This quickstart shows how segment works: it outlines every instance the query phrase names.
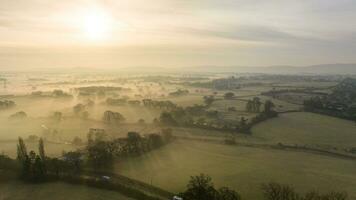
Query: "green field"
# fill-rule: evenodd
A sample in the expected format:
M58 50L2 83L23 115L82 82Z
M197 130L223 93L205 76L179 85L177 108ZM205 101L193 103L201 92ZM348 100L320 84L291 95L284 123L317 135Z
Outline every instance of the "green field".
M160 149L139 157L117 163L116 172L154 185L173 192L183 191L190 176L205 173L211 176L217 186L228 186L239 191L244 199L262 199L260 188L261 184L271 181L290 184L296 187L297 191L304 191L307 189L318 189L324 192L331 190L344 190L349 192L351 198L356 198L356 192L353 187L356 185L356 165L355 161L346 160L330 157L300 152L294 152L277 150L230 146L219 144L183 141L177 141Z
M278 117L259 124L252 129L253 136L264 140L271 143L276 143L281 142L287 144L302 144L318 146L351 147L356 147L356 123L351 121L336 118L323 115L303 112L295 113L282 114Z
M47 199L56 200L66 200L70 199L77 200L131 200L131 198L126 197L116 192L92 188L86 186L66 184L64 183L57 183L35 184L26 184L19 182L11 181L7 183L0 183L0 200L28 200L26 199L41 200Z

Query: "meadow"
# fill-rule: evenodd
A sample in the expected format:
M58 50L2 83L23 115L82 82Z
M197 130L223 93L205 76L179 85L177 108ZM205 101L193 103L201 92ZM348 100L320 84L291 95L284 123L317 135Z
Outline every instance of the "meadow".
M262 139L266 142L275 144L280 142L286 144L312 145L313 146L328 146L344 148L356 147L356 126L355 122L318 114L302 112L295 113L290 113L282 114L277 118L266 121L255 126L252 130L253 136Z
M356 197L356 191L353 189L356 184L356 166L354 161L346 160L330 157L299 152L282 151L278 150L231 146L220 144L197 142L189 142L184 140L175 142L162 148L139 157L130 159L117 163L116 168L116 172L132 178L137 179L173 192L178 192L183 191L190 176L205 173L210 175L217 186L228 186L240 192L244 199L262 199L260 185L272 181L287 184L291 184L299 191L303 192L307 190L316 189L325 192L332 190L336 190L347 191L353 199Z
M356 147L356 126L354 122L321 115L303 112L280 113L278 117L253 126L251 134L231 133L233 132L187 127L172 127L174 136L191 138L180 139L143 155L120 159L115 164L113 172L142 181L172 192L182 192L191 176L203 173L210 175L218 187L227 186L239 192L244 199L262 199L261 184L273 181L280 183L293 185L300 192L315 189L324 192L331 190L347 191L351 198L356 198L356 165L355 161L307 152L268 148L262 144L275 145L279 143L294 145L328 148L349 148ZM47 155L51 157L61 157L63 151L73 151L84 148L89 128L104 129L110 138L126 137L128 131L136 131L142 135L160 132L163 127L151 122L159 117L162 110L138 105L107 105L106 98L127 98L131 100L141 100L147 98L160 101L171 101L179 106L186 107L196 104L204 105L204 96L215 95L215 101L206 108L210 111L218 111L218 121L238 123L242 117L249 119L257 114L246 111L246 101L258 96L261 101L271 100L275 105L274 109L280 112L300 110L303 106L261 95L261 93L270 90L275 86L281 88L300 88L309 86L305 83L283 82L274 84L269 80L265 85L249 86L227 90L220 90L190 87L182 88L182 85L159 82L147 82L142 78L127 79L123 82L112 79L100 79L81 80L65 83L66 78L62 77L54 80L31 83L38 89L49 91L59 88L70 93L74 97L60 98L29 95L30 85L28 81L24 81L25 88L20 87L16 91L27 91L7 99L15 101L17 106L0 111L0 152L15 158L17 140L19 136L24 138L28 149L37 151L38 141L31 141L27 138L32 135L46 138L45 145ZM19 182L13 182L6 184L0 182L0 199L23 199L33 191L33 199L42 199L51 194L55 200L65 199L63 194L72 194L73 199L128 199L119 194L80 186L74 186L61 183L51 183L40 185L26 185ZM73 87L88 86L94 85L119 86L132 89L124 92L110 92L103 96L95 94L81 96L74 92ZM108 110L120 113L126 118L125 122L110 125L103 122L103 113ZM93 101L93 105L84 107L89 114L87 118L76 115L72 108L79 103L85 104L89 99ZM253 147L234 146L222 144L224 140L233 136L238 143L250 144L261 144ZM25 119L10 120L9 116L20 111L24 111L28 114ZM330 83L315 83L311 86L324 90L334 85ZM189 89L189 94L174 96L168 94L179 89ZM70 144L75 137L81 138L84 143L80 145ZM234 92L235 96L231 99L224 99L225 92ZM62 112L62 118L56 121L53 117L54 112ZM216 142L203 142L202 139L211 139ZM137 123L139 119L143 119L146 123ZM50 193L55 186L55 194ZM233 106L235 110L228 109Z

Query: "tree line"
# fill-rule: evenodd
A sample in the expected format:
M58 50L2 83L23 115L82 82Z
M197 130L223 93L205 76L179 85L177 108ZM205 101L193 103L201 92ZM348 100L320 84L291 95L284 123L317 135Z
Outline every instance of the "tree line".
M248 111L259 113L249 119L241 117L238 122L229 122L220 118L220 112L212 110L207 110L207 106L199 105L189 106L185 108L179 107L170 111L166 111L162 112L157 122L163 125L174 126L184 126L193 127L216 130L235 132L245 133L249 134L252 127L256 124L270 118L277 117L278 113L274 109L275 106L271 100L267 100L263 103L264 107L263 111L261 113L260 108L262 104L259 98L255 97L253 100L249 100L247 104ZM205 97L205 99L214 99L209 97Z
M192 176L185 189L187 190L177 195L185 200L241 200L242 198L238 192L227 187L217 188L214 185L210 176L203 174L196 176ZM348 196L346 192L341 192L331 191L327 193L320 193L314 189L303 194L296 192L294 188L289 185L285 185L273 182L271 182L266 184L262 184L261 188L263 193L264 200L347 200Z
M39 182L47 180L50 177L57 177L80 174L83 169L94 169L92 170L106 169L111 167L115 159L117 159L141 155L155 149L159 148L173 140L172 129L162 129L161 133L153 133L142 136L136 132L128 132L127 138L110 139L103 129L91 129L88 134L88 142L85 149L74 151L64 152L60 158L52 158L46 156L44 145L44 140L40 137L38 145L38 150L36 153L34 150L28 151L25 143L21 136L18 140L17 149L17 164L12 162L10 158L6 160L5 157L1 157L0 162L5 168L12 166L18 166L14 168L19 168L21 177L24 180L32 182Z

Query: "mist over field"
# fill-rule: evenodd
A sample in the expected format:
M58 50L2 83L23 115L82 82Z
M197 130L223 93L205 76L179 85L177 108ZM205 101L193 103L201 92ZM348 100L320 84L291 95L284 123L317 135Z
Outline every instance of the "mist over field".
M127 200L356 200L356 55L355 36L356 2L352 0L302 0L298 1L282 0L196 0L192 1L170 0L145 1L141 0L122 1L74 0L51 1L45 0L0 0L0 200L60 200L67 199L90 200L114 199Z
M145 75L125 74L62 73L7 72L2 74L2 83L0 101L0 146L2 168L6 170L8 165L16 165L21 172L21 153L34 153L40 159L44 150L44 172L28 171L24 182L32 181L47 185L45 180L57 177L66 182L68 176L78 176L77 179L86 178L89 186L99 185L102 190L109 183L115 185L125 181L139 193L143 192L164 199L171 195L184 191L191 176L205 174L200 179L204 179L205 175L212 178L217 187L228 187L244 198L253 199L263 199L267 190L261 190L261 185L272 183L284 184L295 188L296 192L308 194L311 190L317 190L327 195L329 191L340 191L340 196L344 193L353 198L356 172L355 164L356 130L353 99L354 88L356 82L353 75L285 75L254 73L214 73L206 71L201 73L194 72L190 74L161 73ZM25 194L28 187L6 175L3 179L10 182L2 192L11 199L16 184ZM118 189L119 194L134 198L136 193L128 194L122 189ZM36 189L38 197L47 194L46 189ZM85 199L88 193L84 192L80 198ZM64 164L58 165L54 159L58 159ZM15 195L13 199L22 199L21 195ZM103 195L113 196L103 190ZM45 147L41 151L40 143ZM63 184L63 190L67 190Z

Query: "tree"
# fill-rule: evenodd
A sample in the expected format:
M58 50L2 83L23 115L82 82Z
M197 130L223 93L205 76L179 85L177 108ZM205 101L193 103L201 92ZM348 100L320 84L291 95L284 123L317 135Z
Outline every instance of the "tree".
M235 94L231 92L228 92L224 94L224 99L232 99L235 95Z
M164 124L167 125L177 125L177 121L172 117L171 113L166 112L162 112L160 116L160 120L159 121Z
M44 143L42 138L40 138L39 141L39 155L42 160L45 161L46 157L44 147Z
M212 182L212 180L209 176L202 174L198 175L200 176L192 176L187 186L187 190L179 195L184 199L187 200L240 200L241 198L239 194L237 192L226 187L221 188L217 190L214 186Z
M18 160L22 161L25 160L25 159L27 155L27 149L23 139L20 136L18 139L17 152L17 156Z
M182 194L183 198L189 200L215 200L217 195L217 192L214 187L211 177L208 176L204 174L200 174L199 176L192 176L187 186L187 190Z
M14 114L13 114L8 118L13 119L24 119L28 116L27 115L24 111L19 111L21 112L17 112Z
M297 200L299 197L297 193L295 192L293 188L287 185L281 185L277 183L271 182L272 183L264 184L262 186L263 194L265 198L265 200Z
M21 176L24 178L28 177L30 173L30 165L31 167L30 159L27 153L27 149L25 144L22 138L20 136L18 140L17 151L17 158L21 165L22 165L22 169Z
M127 137L128 146L129 150L130 153L139 154L141 153L141 141L142 143L141 139L142 139L139 133L135 132L128 132Z
M264 106L264 112L266 113L270 113L274 110L273 109L275 106L273 102L269 100L266 100Z
M41 159L39 155L36 155L34 161L34 163L32 169L32 180L35 181L41 181L45 178L46 172L43 160Z
M214 102L215 98L214 96L204 96L203 99L204 97L204 101L207 106L209 106Z
M149 146L153 148L157 148L163 145L164 143L161 135L157 134L149 134L148 136Z
M115 124L125 121L125 117L121 114L117 112L110 111L106 111L104 112L103 121L110 124Z
M88 145L87 149L88 153L88 161L95 170L98 169L105 167L107 167L111 165L113 161L113 153L109 143L104 141L97 141L92 144Z
M253 112L260 112L260 107L262 103L261 102L259 97L254 97L252 101L253 103Z
M85 107L83 104L78 104L73 107L73 112L77 115L83 111L84 111Z
M72 143L72 144L77 145L79 146L83 144L83 143L82 139L76 136L73 140Z
M218 190L219 197L216 199L221 200L241 200L241 198L239 194L235 191L230 189L227 187L223 187Z
M347 198L347 193L341 192L330 191L329 193L324 194L320 194L316 191L310 191L304 194L300 194L296 192L295 192L294 188L288 185L283 185L276 183L272 182L267 184L263 184L262 187L264 198L266 200L346 200Z
M69 166L72 170L75 173L80 172L82 168L82 158L81 160L82 154L80 152L76 151L71 151L69 152L63 152L62 156L63 156L64 161L65 161L71 166Z

